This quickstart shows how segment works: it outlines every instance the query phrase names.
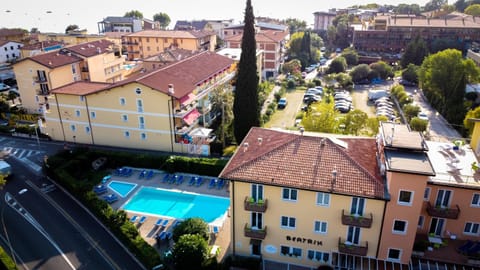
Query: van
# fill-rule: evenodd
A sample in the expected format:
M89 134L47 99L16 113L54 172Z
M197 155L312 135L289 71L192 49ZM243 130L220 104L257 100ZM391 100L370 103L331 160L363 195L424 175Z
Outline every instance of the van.
M385 97L389 97L390 95L388 91L386 90L369 90L368 93L368 98L370 101L374 101L380 98Z

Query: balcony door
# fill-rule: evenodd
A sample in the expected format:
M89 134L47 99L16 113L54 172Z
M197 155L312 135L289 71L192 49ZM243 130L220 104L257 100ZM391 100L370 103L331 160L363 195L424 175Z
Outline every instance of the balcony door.
M430 227L429 230L429 234L433 234L440 237L442 233L445 222L445 219L433 217L431 221Z
M359 245L360 241L360 229L359 227L349 226L348 228L347 237L347 241L355 245Z
M440 189L438 192L435 204L435 207L448 208L450 204L451 192L450 190L444 190Z
M262 229L263 227L263 214L259 212L252 212L251 215L251 228L254 229Z
M365 199L363 198L353 197L352 200L350 214L353 215L359 216L363 216L365 204Z
M251 197L256 201L254 202L258 202L258 200L263 200L263 185L252 184L251 187Z

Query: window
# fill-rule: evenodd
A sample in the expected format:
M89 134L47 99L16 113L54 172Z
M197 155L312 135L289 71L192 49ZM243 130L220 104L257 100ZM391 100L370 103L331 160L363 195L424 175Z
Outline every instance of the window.
M80 96L79 99L80 97L80 102L84 102L85 98L84 96Z
M480 194L476 193L477 194L473 194L473 196L471 206L476 207L480 207Z
M85 132L88 134L90 134L90 127L88 126L85 127Z
M145 121L143 116L140 116L139 119L139 128L141 129L145 129Z
M93 117L93 119L96 118L96 112L95 111L91 111L90 114L92 119Z
M353 197L352 200L350 212L351 215L358 216L363 216L363 213L365 205L365 199L363 198Z
M120 105L123 106L126 104L126 99L122 97L118 100L120 101Z
M146 133L142 133L141 132L140 137L142 140L146 140L147 136L146 137Z
M76 126L75 125L71 125L70 128L72 132L75 132L76 130Z
M9 49L14 50L14 47L12 46L9 47L11 48Z
M324 252L312 250L308 250L307 255L307 256L309 260L313 260L325 263L328 263L329 261L329 255L331 254Z
M406 232L407 226L407 222L402 220L394 220L393 229L393 233L401 234L405 234Z
M125 131L124 134L125 137L128 138L130 137L130 132L129 131Z
M425 219L426 218L422 215L419 216L418 227L419 229L423 228L424 223Z
M412 204L413 196L413 192L409 191L401 190L399 194L398 200L398 204L403 205L410 205Z
M294 229L295 227L296 222L296 218L284 216L282 216L281 219L281 227L285 228Z
M288 246L283 246L283 244L280 248L281 254L286 256L288 255L297 257L301 257L302 253L302 249Z
M141 112L142 114L143 110L143 103L141 99L137 99L137 112Z
M136 94L141 94L142 91L141 88L136 88L135 91Z
M79 117L80 117L81 113L80 114L80 110L76 110L75 113L76 116Z
M122 115L122 121L124 122L128 122L128 115Z
M259 200L263 200L263 185L253 184L251 186L251 198L253 198L255 202L258 202Z
M262 213L256 212L252 212L251 215L251 226L252 228L261 229L263 228L263 217Z
M437 196L435 204L435 207L448 208L450 204L451 190L439 190Z
M299 192L295 189L283 188L283 193L282 197L284 200L297 201L297 192Z
M426 187L424 193L424 201L428 201L430 196L431 189L428 187Z
M316 204L322 206L329 206L330 198L330 194L328 193L317 192L317 197Z
M76 65L74 64L72 64L71 68L72 66L72 73L75 74L76 74Z
M466 222L465 225L464 230L464 234L477 235L479 232L479 226L480 224L478 223Z
M401 250L397 249L390 248L388 251L388 258L389 260L393 260L397 261L400 260L401 256Z
M325 234L327 233L327 222L323 221L315 221L314 224L314 230L316 233L320 233Z

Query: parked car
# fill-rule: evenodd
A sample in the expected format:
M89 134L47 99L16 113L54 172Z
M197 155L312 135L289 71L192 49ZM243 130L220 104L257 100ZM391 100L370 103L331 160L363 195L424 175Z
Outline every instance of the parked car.
M321 95L319 96L323 95L323 90L315 88L309 88L306 92L306 94L310 94Z
M340 100L344 100L350 102L352 102L352 98L351 96L347 96L339 95L340 96L335 96L334 99L335 101Z
M0 92L6 91L10 89L11 88L10 86L3 83L0 83Z
M347 105L343 103L341 104L335 104L335 107L334 108L342 113L348 113L350 111L351 107L351 104Z
M417 116L419 119L427 121L429 120L428 117L428 115L424 112L419 112Z
M409 81L404 79L400 79L399 83L404 86L415 86L418 85L414 82Z
M380 98L385 97L391 96L387 90L369 90L368 93L368 98L370 101L374 101Z
M278 100L277 108L279 109L283 109L287 106L287 102L288 103L286 98L280 98L279 102Z
M306 104L310 104L314 102L318 102L321 101L321 97L316 95L305 95L303 101Z
M356 82L353 83L357 84L362 85L370 84L370 81L367 79L363 79L361 80L360 80Z

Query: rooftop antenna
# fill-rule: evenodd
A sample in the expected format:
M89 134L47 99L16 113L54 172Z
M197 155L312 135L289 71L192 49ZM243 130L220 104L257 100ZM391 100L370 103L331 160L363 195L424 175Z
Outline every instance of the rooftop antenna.
M300 129L299 130L301 135L303 136L304 131L305 131L304 127L300 127Z
M263 141L263 138L259 137L260 138L257 138L259 146L260 145L261 145Z
M168 92L170 95L174 95L175 91L174 90L174 85L172 84L168 84Z
M243 144L244 148L244 152L246 152L248 150L249 144L250 143L246 142Z
M332 178L331 187L331 191L333 191L334 187L334 186L336 183L337 172L336 167L335 168L332 172Z

